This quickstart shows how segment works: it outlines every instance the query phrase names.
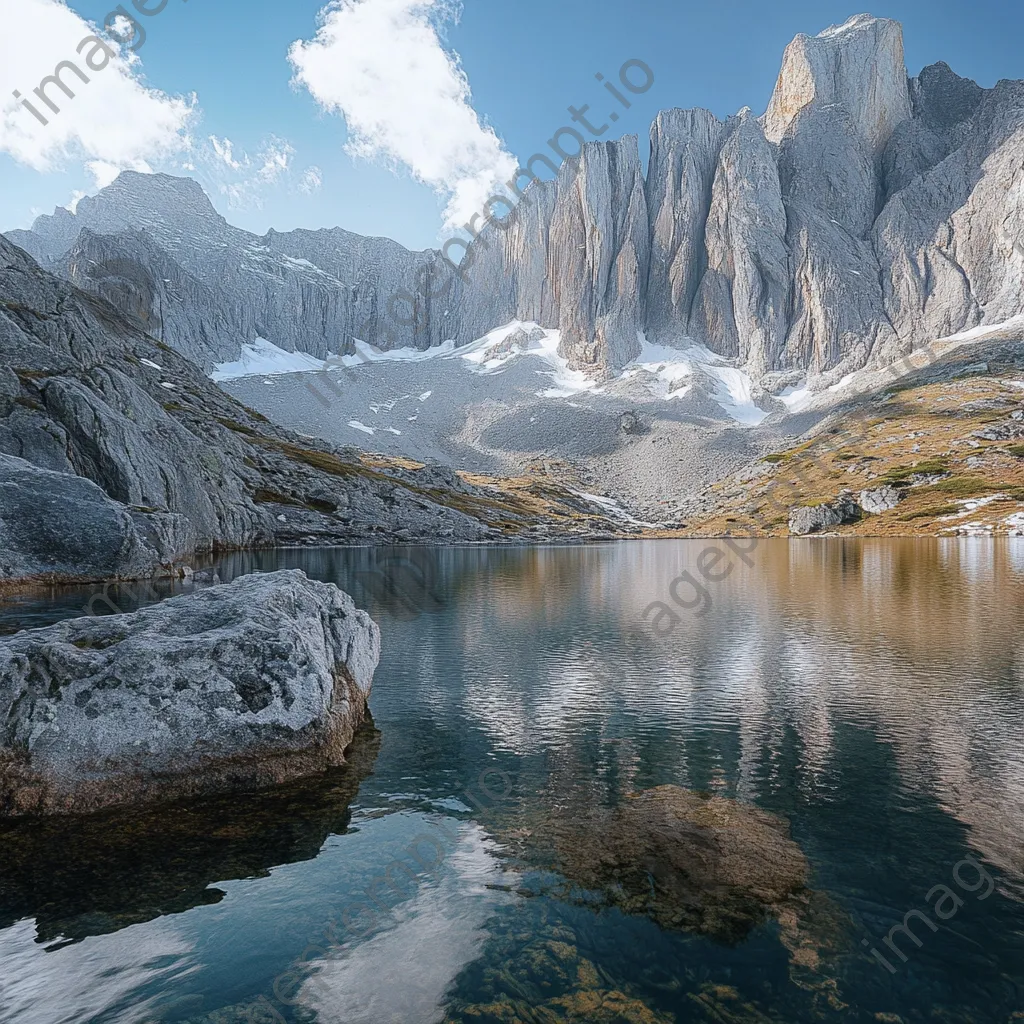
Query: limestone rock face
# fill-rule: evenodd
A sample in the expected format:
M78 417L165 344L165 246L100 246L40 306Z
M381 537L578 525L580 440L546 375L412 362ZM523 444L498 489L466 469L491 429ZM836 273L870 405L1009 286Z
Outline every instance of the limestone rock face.
M5 723L0 744L0 812L8 815L84 812L115 806L255 788L315 773L344 760L344 751L362 721L380 651L379 629L338 587L308 580L300 570L246 577L127 614L67 620L50 627L22 632L0 643L0 705Z
M906 167L920 168L919 173L891 195L873 227L872 241L881 266L886 305L893 326L907 343L947 336L983 323L1000 323L1021 312L1024 295L1024 83L1003 81L979 97L974 86L939 69L929 69L916 83L919 128L916 134L895 136L885 157L895 186L907 177ZM952 106L943 112L942 102L952 96Z
M649 340L665 344L678 344L688 333L693 302L708 263L705 233L712 202L712 186L726 127L707 110L674 110L660 112L651 129L651 157L646 189L651 249L647 294L646 332Z
M469 248L459 275L447 270L454 283L449 296L454 316L458 318L458 331L450 335L461 343L468 343L497 327L515 320L534 322L551 329L558 327L558 307L553 296L553 282L549 275L549 248L551 223L559 192L557 181L536 181L525 190L524 196L509 214L497 210L503 221L486 228ZM461 250L454 246L450 253L457 261Z
M878 262L869 238L879 201L880 184L877 162L844 108L834 107L801 111L780 148L780 172L787 217L786 241L791 255L792 307L784 357L771 368L806 367L816 373L838 368L845 370L865 365L870 355L889 348L895 356L899 346L886 312Z
M545 328L561 330L560 353L572 367L600 371L625 365L640 352L638 333L644 326L650 247L645 189L636 136L627 136L615 143L586 142L580 155L566 160L554 182L534 182L504 224L488 226L470 246L466 258L464 281L460 281L461 321L457 340L464 344L511 320L535 321Z
M813 37L800 34L786 49L779 78L764 120L766 138L775 143L781 142L800 113L837 105L845 110L875 156L880 155L897 125L911 116L911 107L906 75L901 25L894 21L859 14L841 26L834 26Z
M778 171L777 149L766 140L761 124L747 110L731 121L718 158L705 234L708 265L697 293L691 323L691 334L718 354L737 358L752 365L757 373L775 367L785 344L789 316L790 260L785 242L787 219Z
M147 232L133 229L110 235L99 234L83 228L68 252L52 263L52 270L79 288L104 299L138 322L139 327L158 340L169 344L187 358L204 368L235 359L243 340L249 340L245 325L235 317L218 292L187 271L164 252Z
M133 578L150 575L189 554L196 545L190 522L182 515L135 512L110 499L98 486L85 478L35 467L21 459L0 454L0 582L27 579L48 583L65 583L79 580Z
M648 215L636 136L628 136L617 143L588 143L577 160L565 162L558 180L559 192L552 218L549 247L549 268L553 277L552 298L559 311L560 353L573 367L620 367L640 353L637 332L642 329L649 258Z

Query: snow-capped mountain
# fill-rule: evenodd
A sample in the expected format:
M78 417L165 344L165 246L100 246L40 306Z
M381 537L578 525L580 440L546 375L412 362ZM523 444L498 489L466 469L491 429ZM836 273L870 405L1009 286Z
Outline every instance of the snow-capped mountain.
M356 339L384 350L470 344L505 323L528 322L559 333L559 355L569 368L598 376L641 359L644 343L688 351L696 346L735 363L776 391L815 373L836 379L859 368L890 363L924 341L1007 320L1024 311L1024 83L1004 81L987 91L938 63L908 79L899 23L863 15L814 36L799 35L787 48L771 104L761 118L746 110L722 122L706 110L664 110L652 125L650 162L644 173L636 137L587 144L579 157L564 162L555 181L533 183L504 226L491 225L470 245L462 275L454 275L439 251L411 252L392 241L335 229L254 235L228 225L193 180L127 172L99 193L7 237L82 288L103 294L143 320L150 332L205 366L238 359L257 340L318 358L353 352ZM401 294L415 294L413 312Z

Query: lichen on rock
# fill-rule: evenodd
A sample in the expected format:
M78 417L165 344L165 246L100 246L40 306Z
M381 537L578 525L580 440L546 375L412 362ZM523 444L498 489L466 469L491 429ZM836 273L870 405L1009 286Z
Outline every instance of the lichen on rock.
M379 629L339 588L307 579L303 571L295 570L245 577L126 614L66 620L45 628L26 631L0 642L0 815L71 813L257 788L315 774L344 760L344 752L363 719L380 648Z

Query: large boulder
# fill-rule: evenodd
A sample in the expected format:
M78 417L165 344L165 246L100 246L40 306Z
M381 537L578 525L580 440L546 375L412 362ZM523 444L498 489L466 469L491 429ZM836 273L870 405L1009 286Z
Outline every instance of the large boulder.
M58 583L148 576L160 573L191 552L195 535L188 520L182 515L131 510L109 498L96 484L82 477L39 468L22 459L0 454L0 585L7 581Z
M862 510L850 492L844 491L834 501L812 506L802 506L791 509L789 517L789 529L791 534L802 536L827 530L846 523L854 522L862 516Z
M0 815L81 813L107 807L257 788L315 774L344 760L344 752L362 721L380 649L379 630L372 620L335 586L308 580L303 572L296 570L247 577L126 614L68 620L49 627L20 633L0 643Z

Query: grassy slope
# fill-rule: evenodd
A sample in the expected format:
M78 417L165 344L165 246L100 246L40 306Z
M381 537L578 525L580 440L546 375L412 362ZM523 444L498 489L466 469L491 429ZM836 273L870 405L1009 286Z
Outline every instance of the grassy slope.
M971 435L981 428L1006 421L1024 402L1024 375L1017 369L993 367L991 372L944 381L914 384L886 392L795 448L767 458L760 468L764 475L742 484L732 477L712 486L720 502L716 513L688 523L683 535L719 535L728 531L746 532L754 521L767 527L757 532L787 536L789 508L831 501L845 487L856 493L888 483L900 485L904 498L895 509L834 529L844 535L949 535L991 527L994 533L1006 533L1019 526L1006 519L1024 511L1024 446L1021 439L989 442ZM915 474L941 474L942 478L930 484L911 486ZM979 500L986 502L978 508L967 503Z

